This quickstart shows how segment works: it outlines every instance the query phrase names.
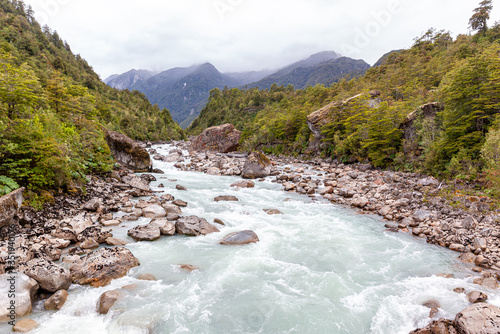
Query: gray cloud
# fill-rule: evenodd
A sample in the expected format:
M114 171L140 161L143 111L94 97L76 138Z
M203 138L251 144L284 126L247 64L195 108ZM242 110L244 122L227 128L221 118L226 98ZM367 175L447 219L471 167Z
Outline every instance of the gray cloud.
M31 4L40 22L46 23L71 45L73 51L82 55L103 78L115 73L121 73L133 68L141 68L159 71L178 66L187 66L208 61L223 71L257 70L267 68L276 68L322 50L332 50L373 63L383 54L393 49L410 47L414 38L432 27L449 30L455 33L467 33L468 20L479 1L423 0L418 2L406 0L184 0L119 1L115 0L26 0L26 4ZM495 10L492 17L498 17Z

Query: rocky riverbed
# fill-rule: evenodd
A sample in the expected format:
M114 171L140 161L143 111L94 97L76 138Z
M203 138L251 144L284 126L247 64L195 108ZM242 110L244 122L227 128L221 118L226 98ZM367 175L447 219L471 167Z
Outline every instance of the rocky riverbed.
M168 195L156 196L148 184L155 177L149 174L135 175L131 169L123 168L100 178L92 177L87 185L87 195L78 197L55 197L42 213L26 208L21 209L13 223L0 230L3 241L0 245L0 273L13 269L20 272L18 280L20 300L17 317L23 317L31 312L33 302L39 299L45 300L45 309L60 309L64 304L70 284L86 284L96 287L108 285L111 280L126 275L129 269L141 264L125 246L127 242L113 236L113 227L143 217L152 219L148 224L136 226L127 232L136 241L152 241L164 236L179 234L195 236L218 232L223 222L219 220L212 224L200 216L183 216L182 210L188 203ZM167 155L161 155L150 147L148 152L157 160L172 162L180 170L202 172L214 175L242 175L251 180L235 183L234 187L251 187L263 177L271 178L272 182L281 183L284 191L298 193L316 199L326 199L335 204L354 207L361 213L378 214L386 219L386 228L393 232L410 233L429 242L454 250L463 262L470 263L477 275L474 282L490 289L497 289L500 266L498 212L490 211L488 198L467 198L468 211L448 205L438 194L447 185L432 178L408 173L375 170L368 165L345 165L329 161L317 160L306 162L290 158L268 158L260 154L220 154L205 152L188 152L190 142L177 142ZM484 303L488 297L478 291L465 291L472 307L457 315L454 321L440 320L415 333L452 333L454 329L464 333L476 333L474 328L493 324L487 333L497 333L500 326L500 309ZM260 241L254 231L241 231L222 238L220 244L245 244ZM125 291L119 290L100 297L96 312L105 313ZM8 268L9 237L13 225L15 230L16 268ZM429 303L430 314L440 308L438 303ZM8 313L1 311L0 321L8 321ZM221 196L220 201L232 201L228 196ZM140 201L131 199L140 196L148 196ZM279 214L280 210L274 209L268 214ZM143 279L156 279L147 275ZM110 248L99 248L100 244ZM176 188L182 191L182 184Z

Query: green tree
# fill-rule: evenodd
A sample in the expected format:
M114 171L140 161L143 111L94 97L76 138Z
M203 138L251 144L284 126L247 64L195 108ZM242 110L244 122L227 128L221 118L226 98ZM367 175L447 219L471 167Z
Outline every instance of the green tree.
M24 106L33 107L41 100L40 96L37 92L40 87L38 80L33 70L25 63L20 66L16 66L15 61L17 60L12 55L4 52L0 52L0 102L6 105L8 118L12 118L15 111L18 111L19 107Z
M487 21L490 17L490 13L493 7L492 4L492 0L483 0L475 10L474 8L474 15L470 18L469 22L469 26L472 30L480 32L484 34L487 30Z

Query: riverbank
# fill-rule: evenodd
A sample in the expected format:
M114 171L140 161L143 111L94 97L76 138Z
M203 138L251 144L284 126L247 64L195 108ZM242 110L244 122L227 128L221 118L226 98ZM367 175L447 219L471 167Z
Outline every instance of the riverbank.
M165 212L167 220L163 227L170 226L182 216L183 205L187 204L168 196L155 196L147 184L155 178L151 175L144 174L139 177L124 169L112 173L101 179L93 178L87 187L88 195L75 198L60 197L54 199L54 204L41 215L28 210L22 211L18 236L18 247L27 251L21 255L18 262L28 262L34 258L43 258L60 263L63 268L67 268L82 255L93 252L97 244L106 245L120 241L110 235L114 226L124 226L133 221L145 222L145 212L152 212L153 208L160 211L159 205ZM394 231L409 231L427 226L431 229L442 225L431 225L446 215L433 206L419 207L425 198L413 193L428 190L437 189L440 185L419 185L420 177L395 173L376 171L363 166L357 167L328 164L324 162L305 163L297 160L287 159L273 159L274 165L267 182L282 183L283 189L300 194L308 195L312 200L328 200L340 205L353 206L364 213L375 213L388 206L392 209L385 216L392 219L393 223L387 222L388 228ZM189 155L183 150L188 143L175 143L176 148L170 148L168 154L151 151L151 155L158 160L169 160L181 170L195 170L207 172L214 175L237 173L242 171L246 158L238 155L224 155L193 153ZM487 289L495 287L496 281L493 276L496 272L494 266L485 269L484 265L475 269L477 271L483 270L483 276L476 276ZM428 210L432 216L420 220L415 215L418 210ZM402 223L407 218L419 224L413 227ZM475 258L485 253L489 246L485 250L474 254ZM149 196L138 201L133 197L140 196ZM215 223L210 225L223 229L222 225ZM411 192L412 198L406 197L406 192ZM165 177L165 182L176 182ZM427 237L425 230L420 234ZM58 254L62 262L57 261ZM402 199L399 204L392 204ZM92 239L95 243L85 241ZM60 240L68 240L68 244ZM405 176L408 182L403 182Z

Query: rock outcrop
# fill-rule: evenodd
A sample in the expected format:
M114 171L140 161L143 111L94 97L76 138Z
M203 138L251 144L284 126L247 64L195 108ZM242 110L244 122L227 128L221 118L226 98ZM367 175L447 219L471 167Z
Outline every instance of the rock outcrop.
M235 129L232 124L223 124L223 125L211 127L205 130L198 136L193 139L191 143L190 150L195 151L209 151L221 153L226 153L234 151L238 148L241 136L241 132Z
M15 215L21 206L23 199L23 194L24 188L20 188L4 196L0 197L0 228L9 224L11 220Z
M127 136L113 131L106 131L106 139L112 153L118 163L137 172L146 172L151 170L152 164L149 154L146 149Z
M272 168L272 164L270 160L263 153L253 151L248 157L244 165L242 170L241 177L247 179L253 179L266 177L270 175Z
M117 247L113 248L103 248L92 252L75 261L70 268L72 279L74 283L83 285L88 284L95 287L100 287L109 284L113 279L120 278L126 275L128 270L139 265L139 261L127 248L121 247Z

